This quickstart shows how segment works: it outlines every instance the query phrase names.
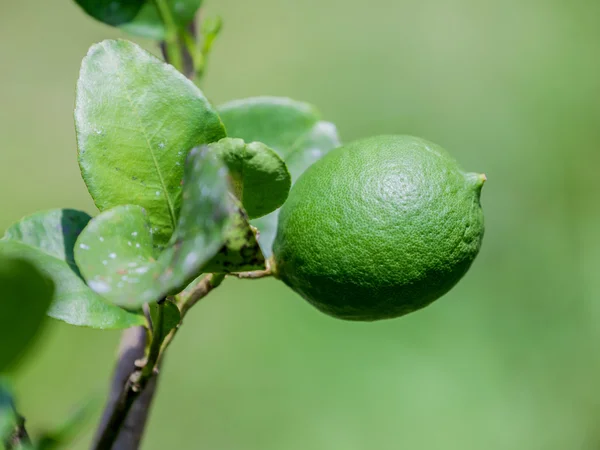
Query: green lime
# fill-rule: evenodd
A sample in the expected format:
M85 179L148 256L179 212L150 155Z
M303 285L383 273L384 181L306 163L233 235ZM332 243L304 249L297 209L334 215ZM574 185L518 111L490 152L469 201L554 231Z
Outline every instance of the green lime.
M450 290L467 271L480 249L484 228L479 196L486 176L461 171L456 161L442 148L425 140L409 136L378 136L354 142L333 151L312 166L298 179L280 213L277 236L274 245L274 271L278 277L321 311L338 318L367 321L398 317L426 306Z

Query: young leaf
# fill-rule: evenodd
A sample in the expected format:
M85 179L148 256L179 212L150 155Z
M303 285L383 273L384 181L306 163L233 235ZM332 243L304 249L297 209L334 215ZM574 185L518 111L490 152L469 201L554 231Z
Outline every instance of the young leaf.
M152 227L155 245L162 248L169 240L175 227L181 201L181 183L186 155L190 148L206 143L214 142L225 136L223 125L215 111L199 89L171 66L159 60L131 42L108 40L93 46L83 61L78 85L75 114L80 166L85 183L96 204L101 211L120 205L133 203L145 209Z
M221 106L219 110L222 119L226 126L229 136L262 142L276 150L284 160L292 177L292 184L311 165L330 151L340 145L338 133L333 124L319 120L319 116L315 109L310 105L285 98L269 97L258 97L233 101ZM260 230L259 242L265 256L269 257L272 252L272 244L276 235L278 211L276 211L251 222Z
M257 241L255 233L251 228L244 210L240 206L234 214L225 232L225 243L219 251L207 264L202 270L204 273L215 272L222 272L227 273L260 270L265 270L265 258Z
M75 0L78 5L90 16L100 21L113 26L117 26L131 22L136 17L147 0Z
M241 202L250 219L263 216L279 208L285 201L288 195L291 184L291 178L285 163L276 153L265 145L259 142L246 143L241 139L224 138L218 142L210 145L211 150L215 151L223 160L228 167L234 193Z
M122 329L145 324L145 319L142 314L133 314L107 302L86 286L74 261L74 248L77 237L90 220L90 216L83 212L69 209L57 209L30 215L10 227L0 242L0 255L19 257L27 260L54 282L55 289L52 303L48 312L49 316L73 325L86 326L99 329Z
M34 339L46 316L46 312L52 299L54 288L53 282L43 275L30 263L25 260L14 257L2 256L0 260L0 290L2 294L0 305L1 312L0 317L0 373L24 354L25 350Z
M129 205L118 206L95 217L78 238L75 250L75 259L90 287L113 303L129 308L139 308L145 303L155 302L182 289L194 278L199 275L201 267L216 254L225 241L225 232L233 208L228 194L227 171L222 161L210 154L208 146L191 150L187 161L183 187L183 200L177 228L163 252L157 252L153 241L156 236L152 232L150 219L142 207Z
M121 29L133 35L157 40L161 40L165 38L166 32L165 26L158 11L155 6L153 0L147 0L146 3L135 17L130 21L121 25ZM194 20L196 13L202 4L202 0L166 0L166 4L170 9L174 20L180 29L184 28Z
M163 317L160 329L157 329L157 324L159 323L158 316L159 307L157 303L150 304L150 314L153 326L153 339L158 339L161 343L171 331L178 326L181 320L181 316L179 308L173 302L166 300L163 304Z

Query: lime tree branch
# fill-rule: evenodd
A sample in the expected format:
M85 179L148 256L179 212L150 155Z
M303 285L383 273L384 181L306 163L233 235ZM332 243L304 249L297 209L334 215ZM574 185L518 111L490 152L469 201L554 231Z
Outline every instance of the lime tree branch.
M127 330L123 336L121 355L113 384L113 392L119 392L107 409L95 443L93 447L95 450L128 449L138 449L145 425L150 404L153 396L158 370L158 361L160 353L160 339L153 335L146 361L142 361L148 332L142 327ZM154 326L155 331L161 329L164 316L164 303L159 301L157 320ZM132 412L133 405L143 392L148 396L145 401L141 402ZM152 389L146 393L145 390L152 384ZM132 426L124 426L128 420Z

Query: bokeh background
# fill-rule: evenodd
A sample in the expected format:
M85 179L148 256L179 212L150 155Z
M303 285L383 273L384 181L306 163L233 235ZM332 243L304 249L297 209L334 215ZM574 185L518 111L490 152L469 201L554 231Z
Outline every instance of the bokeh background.
M345 141L381 133L413 133L445 146L468 170L485 172L489 179L481 197L487 221L483 250L466 278L449 294L429 308L401 319L370 324L346 323L323 316L282 285L270 280L251 282L229 280L193 312L169 353L143 449L284 450L453 450L589 450L600 449L600 189L598 179L600 155L600 2L581 0L372 0L366 3L355 0L206 0L206 13L222 15L226 25L215 47L203 89L215 103L253 95L283 95L317 104L326 119L336 123ZM42 209L67 206L96 212L78 172L72 114L79 64L91 43L123 34L87 18L72 1L0 0L0 231L24 215ZM55 424L84 399L105 396L120 333L75 328L49 321L35 347L14 373L20 407L33 434ZM86 449L94 427L93 420L73 448ZM138 41L154 51L152 42Z

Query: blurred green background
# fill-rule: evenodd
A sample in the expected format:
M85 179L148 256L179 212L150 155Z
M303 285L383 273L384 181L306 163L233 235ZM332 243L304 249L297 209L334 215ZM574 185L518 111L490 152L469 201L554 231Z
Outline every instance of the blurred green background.
M372 0L368 2L333 0L207 0L206 12L222 14L226 27L214 50L204 90L215 103L253 95L283 95L317 104L326 119L337 123L344 141L381 133L405 133L423 136L450 150L466 169L488 174L482 200L486 218L486 236L481 254L464 280L449 294L429 308L405 318L369 324L349 323L326 318L276 281L229 281L194 311L173 346L165 366L143 449L280 450L448 449L575 450L600 449L600 190L596 176L600 160L600 3L583 0ZM42 209L65 206L96 212L78 172L72 114L79 64L92 42L123 35L86 17L72 1L0 0L0 231L24 215ZM50 321L34 348L15 373L19 403L33 433L55 424L89 394L101 397L106 393L120 333L78 329ZM73 448L86 449L94 426L92 422Z

